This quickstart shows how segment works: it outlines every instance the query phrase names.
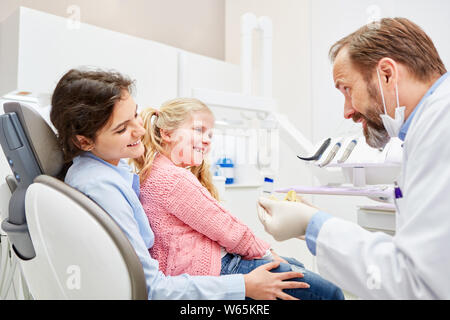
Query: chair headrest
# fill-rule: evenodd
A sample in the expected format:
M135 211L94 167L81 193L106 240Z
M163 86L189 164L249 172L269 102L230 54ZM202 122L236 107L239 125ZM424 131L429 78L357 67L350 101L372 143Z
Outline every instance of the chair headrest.
M56 135L52 129L37 111L31 107L25 104L17 102L8 102L3 105L5 113L15 112L22 124L25 133L42 172L44 174L52 176L57 176L61 171L64 164L62 150L61 150L57 141Z

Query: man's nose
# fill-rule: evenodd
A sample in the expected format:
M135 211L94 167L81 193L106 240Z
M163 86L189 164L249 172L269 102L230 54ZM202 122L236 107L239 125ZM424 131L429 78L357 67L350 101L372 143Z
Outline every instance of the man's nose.
M355 111L351 103L348 99L346 99L344 105L344 117L345 119L349 119L352 118L355 113Z

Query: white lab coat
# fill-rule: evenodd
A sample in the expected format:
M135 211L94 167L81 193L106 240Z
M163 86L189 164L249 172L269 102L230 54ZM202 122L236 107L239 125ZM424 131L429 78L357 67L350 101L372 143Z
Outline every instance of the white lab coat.
M450 299L450 76L424 101L424 105L416 113L409 128L404 144L403 167L398 182L404 197L396 201L398 210L396 217L396 233L393 237L380 232L375 233L367 231L354 223L335 218L327 220L320 231L317 240L317 262L319 273L342 288L364 299Z

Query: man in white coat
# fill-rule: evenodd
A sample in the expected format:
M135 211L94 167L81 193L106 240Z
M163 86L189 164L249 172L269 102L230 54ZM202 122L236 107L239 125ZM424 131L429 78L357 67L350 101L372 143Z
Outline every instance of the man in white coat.
M362 123L365 137L368 144L374 147L383 147L391 137L397 136L403 140L403 165L394 196L397 209L396 231L395 236L370 232L351 222L336 218L308 204L272 200L260 198L258 202L258 215L266 230L278 240L283 240L296 237L306 239L307 247L316 256L319 274L342 288L364 299L450 299L450 78L431 40L420 27L405 18L381 19L363 27L334 44L329 52L333 65L333 75L336 87L345 96L344 117Z

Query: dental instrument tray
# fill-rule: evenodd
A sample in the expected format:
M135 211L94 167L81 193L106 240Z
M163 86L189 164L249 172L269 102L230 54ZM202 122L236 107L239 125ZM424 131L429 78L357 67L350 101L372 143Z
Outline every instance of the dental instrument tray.
M309 186L292 186L288 188L283 188L275 190L276 193L286 193L292 190L299 194L312 194L335 195L360 196L366 196L370 198L375 198L380 200L387 201L393 198L394 192L394 188L391 186L379 185L381 186L374 186L356 187L352 185L340 185L338 186L321 186L317 187Z

